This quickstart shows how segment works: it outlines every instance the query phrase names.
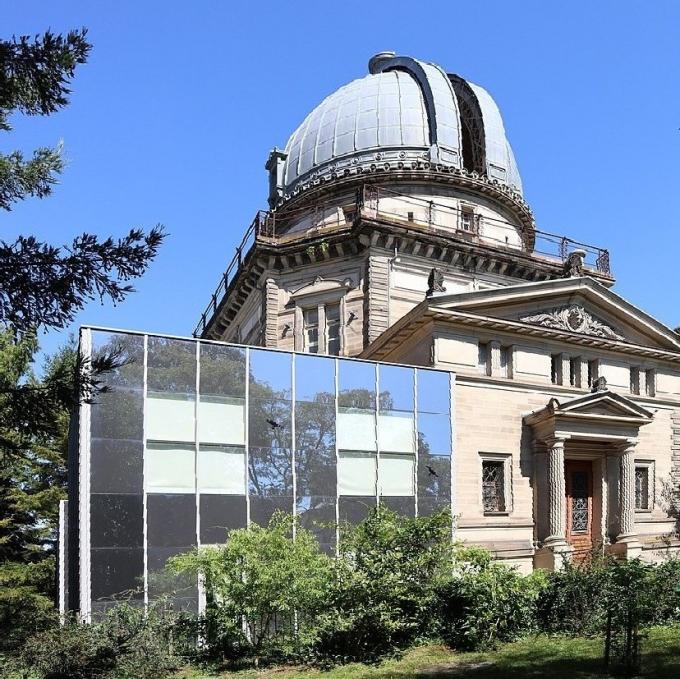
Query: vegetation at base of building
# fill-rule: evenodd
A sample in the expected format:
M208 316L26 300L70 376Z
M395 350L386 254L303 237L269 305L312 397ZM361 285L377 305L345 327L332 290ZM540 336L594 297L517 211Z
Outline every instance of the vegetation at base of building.
M328 669L333 666L361 667L367 677L376 665L425 644L445 643L463 658L484 657L467 655L470 651L487 652L514 640L535 639L489 656L499 663L508 649L523 648L525 666L553 668L554 659L583 644L593 661L582 666L584 676L602 669L605 638L610 639L611 670L628 670L625 640L631 628L640 640L643 668L653 625L680 623L680 560L669 560L657 566L595 555L581 564L566 564L559 572L524 575L492 559L487 551L451 544L451 518L445 511L429 517L407 518L380 506L357 526L342 526L337 557L323 553L315 536L289 515L276 513L268 526L231 530L224 546L205 547L171 558L166 574L170 583L201 575L206 587L207 609L203 618L175 612L172 592L153 603L148 612L122 604L91 625L53 623L26 640L6 663L10 677L44 679L62 677L164 677L183 665L241 672L244 668L291 665ZM546 633L574 639L563 642L539 636Z

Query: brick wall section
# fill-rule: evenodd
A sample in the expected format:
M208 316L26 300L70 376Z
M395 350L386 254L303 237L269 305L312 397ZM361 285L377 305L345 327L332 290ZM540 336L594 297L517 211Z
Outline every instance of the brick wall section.
M673 485L673 505L677 517L680 513L680 410L673 412L671 416L672 435L671 444L671 478Z

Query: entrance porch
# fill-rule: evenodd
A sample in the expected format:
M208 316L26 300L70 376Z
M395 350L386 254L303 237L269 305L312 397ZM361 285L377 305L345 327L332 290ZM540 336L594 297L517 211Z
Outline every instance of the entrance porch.
M537 549L533 565L538 568L559 569L566 560L583 558L595 547L633 559L641 554L641 545L635 530L635 454L640 427L651 422L654 415L626 397L610 392L602 381L593 393L562 403L552 398L546 407L525 417L525 423L530 426L534 437L534 500Z

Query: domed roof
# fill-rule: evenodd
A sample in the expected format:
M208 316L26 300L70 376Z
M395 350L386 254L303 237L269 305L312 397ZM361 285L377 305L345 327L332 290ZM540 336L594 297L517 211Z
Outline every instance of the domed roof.
M279 162L267 164L271 172L276 167L271 188L277 190L279 197L290 195L302 184L324 176L328 179L345 174L348 169L379 165L383 168L404 169L419 161L465 169L501 183L521 194L522 188L520 176L497 105L484 89L444 70L437 65L381 52L369 61L369 74L342 87L322 101L306 118L290 138L283 153L275 150Z

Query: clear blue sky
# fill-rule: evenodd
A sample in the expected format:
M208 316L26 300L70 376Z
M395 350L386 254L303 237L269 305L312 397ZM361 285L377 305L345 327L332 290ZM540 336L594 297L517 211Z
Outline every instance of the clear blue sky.
M370 55L388 49L437 63L487 88L498 102L539 227L611 249L617 292L671 326L680 325L678 286L680 282L680 2L517 2L451 1L235 2L162 0L72 1L4 0L2 11L2 36L87 26L94 46L91 60L77 72L71 105L51 118L14 118L15 132L0 135L0 150L29 149L63 140L70 164L52 198L28 200L2 216L2 238L29 232L58 244L85 230L103 234L122 234L130 227L165 223L170 236L148 274L136 284L138 292L118 308L93 302L78 318L77 322L189 335L254 212L266 206L267 178L263 166L271 146L284 146L290 134L317 102L340 86L365 74ZM68 333L52 333L41 340L46 351L57 349Z

